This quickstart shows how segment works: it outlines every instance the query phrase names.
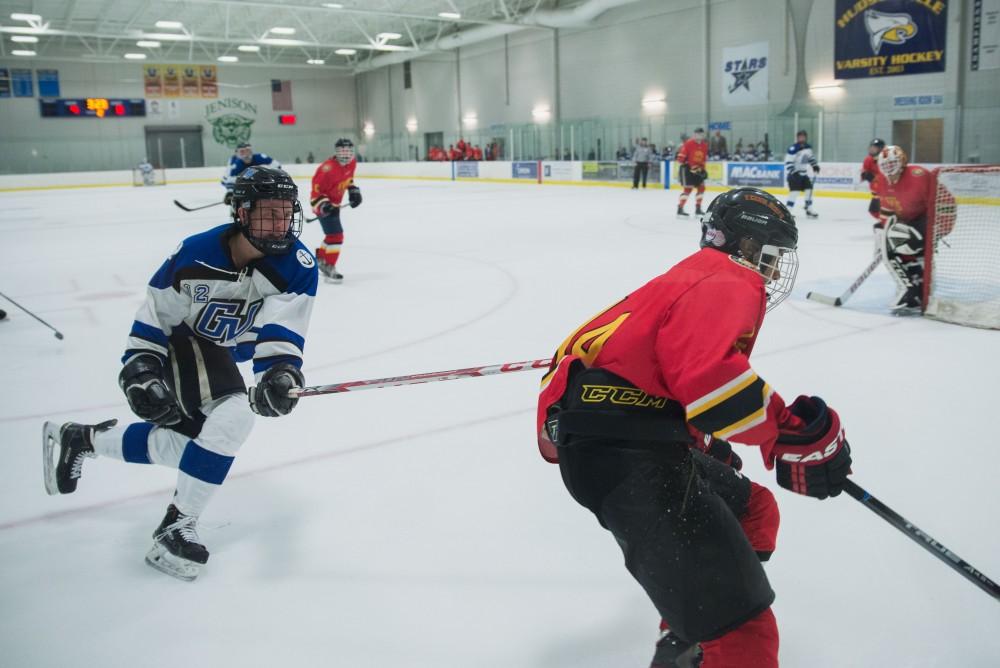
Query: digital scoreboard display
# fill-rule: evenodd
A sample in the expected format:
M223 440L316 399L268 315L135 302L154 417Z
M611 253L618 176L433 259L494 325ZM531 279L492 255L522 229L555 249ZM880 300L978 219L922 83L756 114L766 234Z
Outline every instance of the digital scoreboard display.
M41 117L56 117L60 118L79 117L110 118L139 116L143 118L146 114L145 100L141 99L85 98L74 99L39 99Z

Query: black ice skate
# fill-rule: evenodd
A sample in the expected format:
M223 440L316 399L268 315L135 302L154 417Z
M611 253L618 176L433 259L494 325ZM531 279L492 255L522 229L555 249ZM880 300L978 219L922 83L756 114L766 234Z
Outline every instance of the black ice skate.
M697 206L695 211L695 215L697 216L701 216L705 215L705 211L699 206Z
M344 277L336 270L335 266L325 262L320 262L319 267L320 271L323 275L326 281L330 283L341 283Z
M698 668L702 661L702 651L700 645L687 643L670 631L664 631L657 643L656 650L650 668Z
M161 524L153 534L154 544L146 556L146 563L164 573L185 581L193 581L199 575L201 568L208 560L209 552L200 542L196 529L197 518L183 514L171 503Z
M679 206L678 205L677 213L678 214L676 214L678 218L689 218L690 216L689 214L684 211L683 207Z
M76 490L85 458L97 458L93 445L93 436L98 432L108 430L116 424L117 420L113 419L96 425L86 425L70 422L60 425L47 421L43 427L43 467L45 488L49 495L66 494L72 493Z
M899 294L896 301L891 307L891 311L894 315L903 316L920 315L922 311L921 292L921 287L917 285L908 288Z

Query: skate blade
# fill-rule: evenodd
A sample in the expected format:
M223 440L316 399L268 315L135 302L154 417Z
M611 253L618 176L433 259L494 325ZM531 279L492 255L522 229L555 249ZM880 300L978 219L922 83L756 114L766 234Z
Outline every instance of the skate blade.
M324 280L326 283L333 284L340 284L343 282L343 278L336 278L328 277L324 276Z
M43 469L44 481L46 492L50 495L59 495L59 491L56 476L56 460L60 443L60 435L61 425L51 422L46 422L43 427Z
M189 582L194 581L200 573L202 565L195 562L177 557L157 542L146 555L145 560L148 565L161 572L181 580Z

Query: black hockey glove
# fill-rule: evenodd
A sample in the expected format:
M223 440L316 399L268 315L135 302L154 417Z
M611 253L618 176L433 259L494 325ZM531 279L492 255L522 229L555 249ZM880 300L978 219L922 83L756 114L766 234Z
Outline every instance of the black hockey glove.
M163 426L176 424L181 421L180 409L165 379L163 366L159 358L150 354L142 354L134 357L126 363L119 375L119 384L125 395L133 413L143 420Z
M226 193L225 193L223 202L225 206L231 206L233 198L233 191L228 189Z
M783 487L797 493L821 499L840 494L851 467L850 448L840 424L839 416L818 397L799 396L788 409L792 417L779 426L779 435L773 451L776 461L777 483Z
M874 181L875 175L872 171L863 171L861 175L862 180L869 182Z
M819 174L820 172L820 166L818 165L814 165L813 168L814 174Z
M360 190L357 186L352 185L348 187L348 191L349 203L351 208L355 208L362 203L362 198Z
M327 201L328 202L324 202L320 208L320 215L325 217L331 215L335 212L336 208L331 202Z
M276 417L289 414L298 402L298 398L292 398L288 396L288 392L292 387L304 387L304 377L299 368L287 363L279 363L267 369L262 376L260 382L248 390L248 396L251 409L259 415L270 417Z
M733 450L729 442L706 435L705 438L705 453L719 461L737 470L741 470L743 463L741 459Z

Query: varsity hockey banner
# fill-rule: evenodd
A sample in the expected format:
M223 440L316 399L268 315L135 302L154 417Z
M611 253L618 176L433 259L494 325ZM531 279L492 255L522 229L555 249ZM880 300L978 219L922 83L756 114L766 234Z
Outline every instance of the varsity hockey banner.
M947 2L943 0L836 0L834 79L869 78L945 71L945 55L947 20Z
M766 104L769 96L769 77L768 73L769 57L769 42L762 42L723 49L722 66L722 101L729 106L738 106Z

